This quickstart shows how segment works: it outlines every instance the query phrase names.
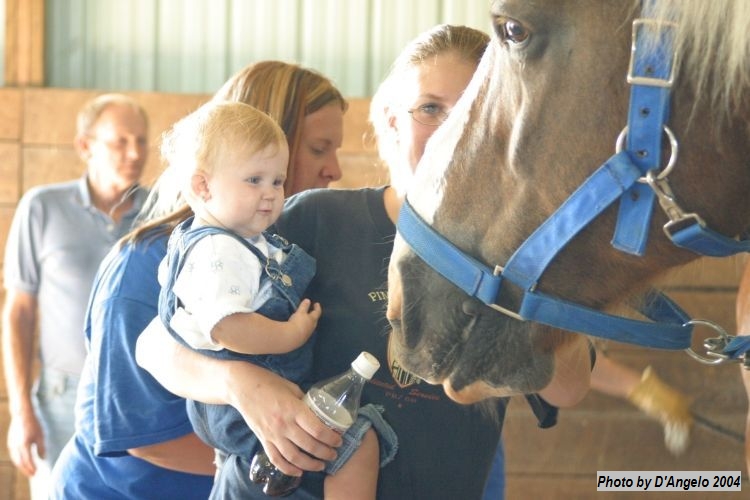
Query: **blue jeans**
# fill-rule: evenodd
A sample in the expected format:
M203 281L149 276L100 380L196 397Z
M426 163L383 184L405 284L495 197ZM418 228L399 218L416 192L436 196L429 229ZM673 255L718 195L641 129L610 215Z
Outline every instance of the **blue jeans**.
M483 500L503 500L504 498L505 481L504 458L504 452L502 439L498 444L483 496Z
M43 430L46 453L44 460L36 457L37 472L30 480L31 500L47 500L49 491L51 470L65 445L75 432L75 422L74 411L79 377L55 370L49 369L42 369L39 380L35 388L33 400L35 410Z

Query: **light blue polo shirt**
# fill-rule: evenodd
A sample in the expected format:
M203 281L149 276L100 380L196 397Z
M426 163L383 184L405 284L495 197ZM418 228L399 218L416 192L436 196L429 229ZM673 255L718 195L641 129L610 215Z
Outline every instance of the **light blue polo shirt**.
M87 185L87 177L83 177L77 180L31 188L21 199L16 209L7 240L4 262L4 284L6 289L17 289L37 296L39 311L40 352L44 367L79 376L85 355L83 331L84 317L93 280L100 263L114 243L129 230L147 194L145 189L137 188L132 209L116 224L109 216L93 206Z

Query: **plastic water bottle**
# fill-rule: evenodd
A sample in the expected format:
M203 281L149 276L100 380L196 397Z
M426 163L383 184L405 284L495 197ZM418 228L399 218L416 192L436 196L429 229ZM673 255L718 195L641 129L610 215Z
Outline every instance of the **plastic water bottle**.
M305 402L324 423L334 430L342 434L353 424L357 417L362 391L366 383L378 369L380 365L376 358L368 352L362 352L351 364L351 368L341 374L315 384L309 389L304 398ZM263 492L269 496L284 496L295 490L301 482L301 476L289 476L284 474L271 463L264 450L260 449L253 458L250 470L250 479L257 484L264 483Z

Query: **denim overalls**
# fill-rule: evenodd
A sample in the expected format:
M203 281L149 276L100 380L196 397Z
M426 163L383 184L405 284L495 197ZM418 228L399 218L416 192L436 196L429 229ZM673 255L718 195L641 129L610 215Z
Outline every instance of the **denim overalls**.
M270 244L282 249L287 256L281 264L265 256L261 251L244 239L222 228L207 226L192 229L192 217L175 228L169 240L167 252L168 272L167 281L162 288L159 300L159 314L163 323L174 337L183 344L188 345L170 327L170 321L180 302L172 291L176 279L190 251L197 241L208 235L225 234L233 237L244 244L261 263L265 263L261 278L261 287L270 279L272 290L271 296L256 312L276 321L286 321L299 305L302 295L315 273L315 260L296 245L290 244L278 235L263 233ZM258 442L239 412L229 405L211 405L188 400L187 405L188 414L197 435L208 444L225 452L251 458ZM200 354L223 359L247 361L262 366L299 385L306 383L312 366L312 338L299 348L286 354L262 355L250 355L237 353L227 349L216 351L199 349Z

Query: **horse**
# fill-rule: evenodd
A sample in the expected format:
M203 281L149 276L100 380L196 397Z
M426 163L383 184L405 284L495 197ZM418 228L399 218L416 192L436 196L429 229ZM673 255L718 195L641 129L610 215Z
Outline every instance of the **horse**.
M448 261L440 272L425 259L434 252L433 241L407 242L401 219L389 267L389 299L387 315L391 325L392 355L401 366L428 382L443 385L446 393L459 403L472 403L491 397L539 391L549 384L555 365L555 353L587 343L587 320L567 324L568 308L606 314L642 292L664 272L699 257L695 250L676 245L670 240L671 209L735 242L750 226L750 141L750 1L652 0L632 4L615 0L494 0L491 5L493 37L472 81L444 124L429 143L406 197L411 219L448 242L447 254L487 268L480 281L503 275L510 260L538 229L558 220L558 212L572 197L595 197L580 190L608 159L645 157L649 151L621 152L631 140L629 97L635 84L669 89L664 124L643 139L657 143L648 162L652 165L615 200L593 204L562 224L576 225L579 218L587 219L560 245L547 235L535 243L537 248L557 247L531 279L504 280L500 295L485 302L468 290L484 284L456 285L468 272ZM655 41L668 26L670 47L668 75L630 79L637 26L644 27ZM530 320L518 311L530 293L543 298L545 309L561 307L564 325ZM650 198L632 218L644 227L632 230L620 220L622 208ZM649 51L658 54L658 42L651 41ZM634 113L648 116L645 106Z

